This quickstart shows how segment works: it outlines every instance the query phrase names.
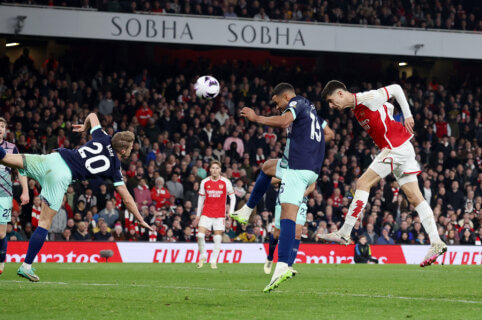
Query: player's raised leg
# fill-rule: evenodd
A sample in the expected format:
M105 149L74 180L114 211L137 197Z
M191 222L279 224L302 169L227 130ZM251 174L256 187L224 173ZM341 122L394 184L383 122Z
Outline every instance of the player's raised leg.
M264 265L264 273L267 274L271 274L272 267L274 255L274 253L278 244L280 231L279 226L275 227L273 231L270 235L269 242L268 253L267 258Z
M243 224L247 224L253 210L264 195L268 189L271 183L271 179L275 176L278 159L270 159L264 163L248 201L242 208L229 214L235 220Z
M430 266L441 255L447 251L447 245L440 239L434 217L432 209L424 198L421 192L415 174L411 175L413 181L401 185L402 189L409 201L415 208L420 218L422 224L430 239L430 248L420 265L421 267Z
M358 219L365 208L368 200L370 190L372 186L378 183L381 178L380 175L370 168L368 168L358 180L356 184L356 191L350 206L343 225L339 231L326 234L321 236L321 239L331 242L336 242L347 246L350 242L350 235L357 219Z
M46 239L48 232L52 223L53 218L58 211L51 209L45 201L43 201L38 226L35 230L30 239L28 248L26 256L24 262L20 267L17 272L18 275L27 279L33 282L39 281L39 277L35 273L32 264L39 251L40 251Z

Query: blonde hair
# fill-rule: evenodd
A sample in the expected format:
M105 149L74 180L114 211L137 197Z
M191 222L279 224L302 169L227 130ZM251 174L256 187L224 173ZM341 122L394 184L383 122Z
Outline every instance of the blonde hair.
M0 117L0 123L3 123L1 122L5 123L5 126L7 126L7 122L5 118L4 117Z
M216 164L221 168L222 166L220 161L216 160L212 160L209 165L208 171L209 170L210 170L212 165Z
M134 141L135 140L135 136L132 132L128 131L121 131L123 132L119 132L114 135L111 141L112 146L115 151L120 153L123 150L125 150L129 148Z

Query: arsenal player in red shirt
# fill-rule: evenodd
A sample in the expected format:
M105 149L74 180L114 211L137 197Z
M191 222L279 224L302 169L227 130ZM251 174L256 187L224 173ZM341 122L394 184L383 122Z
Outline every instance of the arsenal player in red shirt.
M350 242L350 235L355 223L365 208L371 187L375 185L383 178L392 173L411 204L414 206L426 231L430 238L431 247L420 265L422 267L431 265L441 255L447 251L447 246L439 237L432 209L422 195L418 184L417 175L422 172L416 158L414 148L410 140L413 136L414 121L406 98L402 88L396 84L391 85L375 90L357 93L350 93L342 82L333 80L327 83L322 93L322 97L329 103L329 107L339 110L351 108L358 122L368 133L381 151L369 167L358 180L355 194L344 224L340 230L323 236L322 239L346 244ZM394 106L388 102L391 98L395 98L401 108L404 118L404 124L395 120L393 116Z
M210 176L202 180L200 185L197 212L197 216L193 223L194 228L199 224L197 236L200 255L200 259L197 265L200 269L206 261L205 248L205 233L213 228L214 234L213 238L214 246L213 255L211 258L211 268L216 269L216 265L220 249L222 237L225 230L226 208L226 200L228 195L230 199L230 207L229 212L234 212L236 201L231 181L226 178L221 176L221 163L216 160L210 162L209 168Z

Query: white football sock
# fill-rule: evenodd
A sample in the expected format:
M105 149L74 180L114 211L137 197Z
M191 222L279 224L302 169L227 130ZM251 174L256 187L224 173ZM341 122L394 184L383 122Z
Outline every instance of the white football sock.
M26 270L31 270L31 264L28 264L24 262L22 265L22 267Z
M428 234L430 239L430 243L438 242L441 241L438 232L434 217L433 212L429 205L426 201L422 201L415 209L419 215L422 224L425 230Z
M217 263L218 258L220 251L222 239L222 235L214 235L213 237L214 245L213 254L213 258L211 261L211 263Z
M339 232L345 236L349 236L357 219L360 218L363 211L366 206L369 196L369 192L362 190L356 190L354 197L350 205L349 210L346 216L345 221Z
M276 267L272 277L272 281L273 280L283 274L288 268L288 264L284 262L278 262L276 265Z
M4 267L4 263L2 263L4 262L0 263L0 270L2 270L3 272Z
M201 258L205 257L205 250L204 252L205 244L205 234L200 232L198 232L197 236L198 242L198 246Z

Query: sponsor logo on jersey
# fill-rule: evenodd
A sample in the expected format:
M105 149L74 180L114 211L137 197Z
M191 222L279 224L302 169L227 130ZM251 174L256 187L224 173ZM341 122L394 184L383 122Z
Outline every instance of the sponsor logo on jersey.
M114 153L112 149L112 147L109 143L109 145L107 145L107 148L110 156L113 157L114 157Z
M289 107L296 108L297 102L295 101L293 101L289 103Z
M364 120L360 122L359 122L362 127L366 130L368 131L371 128L369 124L370 120L368 119L366 119Z

